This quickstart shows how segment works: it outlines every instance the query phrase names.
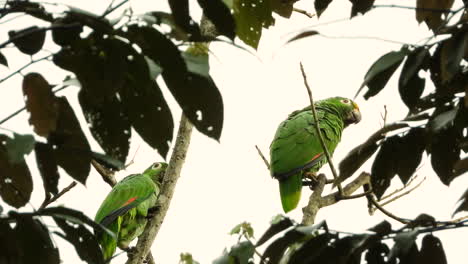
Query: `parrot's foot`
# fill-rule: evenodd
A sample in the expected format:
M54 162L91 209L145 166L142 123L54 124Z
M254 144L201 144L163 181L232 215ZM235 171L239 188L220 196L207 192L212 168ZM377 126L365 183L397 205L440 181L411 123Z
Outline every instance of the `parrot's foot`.
M126 252L128 257L130 258L135 252L136 251L136 247L127 247L125 248L121 248L122 250Z
M307 186L311 189L315 189L314 188L317 183L317 178L318 180L316 173L308 172L304 172L303 175L303 179L302 184L303 186Z
M150 208L149 207L148 212L146 218L149 219L150 219L156 215L160 208L159 206L155 206Z
M303 174L303 178L309 179L314 181L316 182L318 178L317 174L312 172L304 172Z

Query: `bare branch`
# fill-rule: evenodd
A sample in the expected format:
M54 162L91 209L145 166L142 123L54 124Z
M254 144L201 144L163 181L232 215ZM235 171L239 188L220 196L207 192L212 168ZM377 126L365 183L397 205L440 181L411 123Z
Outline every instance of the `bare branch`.
M319 127L319 123L311 90L307 81L307 77L303 67L302 63L300 63L300 67L304 82L305 85L307 89L311 106L311 110L313 115L314 121L314 125L317 135L318 135L321 146L324 151L326 157L331 170L335 181L338 179L338 173L337 173L330 154L324 142L324 140ZM338 181L337 186L340 193L342 195L343 191L340 183Z
M334 204L348 196L352 198L359 198L357 197L350 196L352 193L353 193L365 184L369 183L370 181L370 174L365 172L362 172L358 177L351 182L346 185L343 189L343 192L344 196L340 198L340 194L339 192L335 192L331 194L327 195L323 197L321 203L321 207L325 207Z
M113 172L104 167L99 163L95 160L91 160L91 163L98 173L100 174L104 181L112 187L116 185L117 183L116 178L115 180L114 174Z
M310 13L305 10L297 8L293 8L293 11L304 15L310 18L312 18L316 15L311 13Z
M377 202L372 194L369 194L367 197L369 202L376 207L376 208L389 217L392 218L397 221L404 224L408 224L410 221L406 219L401 218L393 214L385 209Z
M269 163L261 151L257 145L255 145L256 150L257 148L258 153L264 162L268 169L269 171L270 169L270 165Z
M54 202L62 196L73 188L78 184L75 181L70 184L70 185L65 188L60 192L56 195L51 198L50 198L46 196L46 198L39 208L39 210L44 208L50 204Z
M116 5L117 6L111 7L114 1L111 2L109 6L106 10L100 17L101 18L103 18L114 11L119 8L123 5L129 1L130 0L123 0L123 1Z
M314 187L312 194L310 195L308 204L302 209L303 213L302 224L307 225L311 225L315 222L315 218L317 213L322 206L322 199L321 194L323 193L324 187L326 183L326 176L323 174L319 174L318 177L318 181L316 185Z
M178 179L186 156L190 141L191 134L193 126L185 115L183 113L182 115L176 141L174 147L168 167L165 174L157 204L158 211L148 222L142 235L140 235L136 247L135 253L128 259L127 264L141 264L150 251L150 248L162 224L169 207L175 188Z

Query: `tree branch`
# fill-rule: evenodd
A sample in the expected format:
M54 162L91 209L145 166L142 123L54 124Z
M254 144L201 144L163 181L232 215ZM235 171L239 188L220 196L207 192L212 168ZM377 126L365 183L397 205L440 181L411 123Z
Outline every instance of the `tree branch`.
M326 176L323 174L319 174L318 177L318 181L314 188L309 200L308 204L302 209L303 213L302 224L307 225L311 225L315 222L315 218L318 211L321 208L322 200L321 194L323 193L324 187L326 183Z
M39 210L44 208L48 205L54 202L62 196L73 188L78 184L75 181L73 182L56 195L49 199L46 195L46 198L39 208Z
M324 142L324 140L319 127L319 123L311 90L308 84L307 79L306 72L305 74L304 68L301 62L300 63L300 67L304 82L305 85L307 89L311 106L311 110L313 115L315 125L314 126L316 130L317 135L318 135L321 146L324 152L331 170L335 181L338 179L338 173L337 173L330 154ZM340 193L342 195L343 191L340 183L338 181L337 186Z
M183 113L182 115L176 141L174 147L169 164L164 177L159 197L156 205L158 209L157 213L149 220L142 235L139 237L134 254L130 256L126 264L139 264L143 262L148 254L151 246L161 226L169 208L170 202L174 193L175 187L185 160L190 141L191 134L193 126L185 115Z
M369 183L370 181L370 174L365 172L362 172L358 177L351 182L349 183L343 188L343 192L344 196L340 198L340 194L339 191L333 193L325 196L322 198L320 206L323 207L329 206L336 203L341 200L342 200L348 196L354 198L358 198L356 197L349 196L365 184Z
M108 170L95 160L94 159L90 161L92 165L101 176L104 181L112 187L116 185L117 183L117 182L112 171Z
M257 145L255 145L255 149L256 148L258 153L264 162L266 166L268 169L269 171L270 169L270 165L269 163L261 151Z

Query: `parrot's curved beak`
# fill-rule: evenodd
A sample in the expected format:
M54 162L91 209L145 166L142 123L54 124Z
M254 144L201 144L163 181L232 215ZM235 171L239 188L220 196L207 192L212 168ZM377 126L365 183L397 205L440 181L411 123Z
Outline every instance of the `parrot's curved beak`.
M361 111L360 113L359 109L354 109L351 114L352 114L353 122L353 123L357 123L356 124L360 122L362 118Z

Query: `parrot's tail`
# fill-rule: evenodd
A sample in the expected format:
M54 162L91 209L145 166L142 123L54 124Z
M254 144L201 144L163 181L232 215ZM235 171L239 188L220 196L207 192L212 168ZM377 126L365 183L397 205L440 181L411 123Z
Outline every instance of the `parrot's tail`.
M299 202L301 196L302 182L302 178L301 173L297 173L283 180L279 180L280 193L282 205L284 212L286 213L296 208Z

